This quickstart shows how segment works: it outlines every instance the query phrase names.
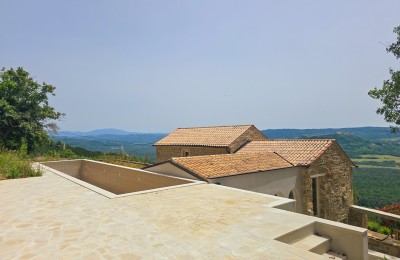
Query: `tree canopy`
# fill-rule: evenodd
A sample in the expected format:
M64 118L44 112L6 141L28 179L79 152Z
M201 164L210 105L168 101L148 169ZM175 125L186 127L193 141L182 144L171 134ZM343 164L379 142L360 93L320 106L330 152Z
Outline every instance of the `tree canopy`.
M22 145L26 145L29 153L39 145L49 141L48 132L56 132L58 128L54 121L60 119L64 114L56 111L53 107L49 105L48 99L48 95L54 95L55 87L44 82L41 84L37 83L23 68L20 67L15 70L11 68L7 70L4 67L0 72L0 146L10 149L19 149Z
M385 121L389 123L394 123L395 125L391 127L393 132L398 132L400 123L400 71L396 71L390 68L389 71L391 76L390 79L384 81L382 88L380 89L375 88L368 93L372 98L380 100L384 105L376 110L377 114L384 115ZM386 49L387 52L392 53L398 60L400 57L400 26L394 28L393 32L397 35L397 41L389 45Z

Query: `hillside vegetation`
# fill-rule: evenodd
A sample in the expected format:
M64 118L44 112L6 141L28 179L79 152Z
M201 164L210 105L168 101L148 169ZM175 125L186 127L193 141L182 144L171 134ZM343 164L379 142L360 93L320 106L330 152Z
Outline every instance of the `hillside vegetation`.
M355 128L336 128L314 129L276 129L262 130L263 133L268 137L272 139L285 139L304 138L318 136L337 134L352 134L355 136L365 139L372 140L392 138L394 137L389 127L357 127Z
M400 169L371 168L357 168L353 170L353 188L357 191L358 199L358 205L373 208L379 208L392 203L400 203Z
M10 151L2 149L0 149L0 180L3 179L23 178L28 177L41 176L41 172L31 167L31 160L23 154L14 151Z
M77 146L94 151L99 151L105 153L125 153L135 157L146 158L150 162L155 162L156 152L153 144L162 138L166 136L166 134L153 134L151 133L147 134L143 133L113 134L105 133L105 131L99 131L103 134L98 135L94 135L95 131L91 131L89 136L88 133L70 133L63 135L54 136L51 138L55 141L60 141L68 144L72 146Z
M400 147L396 141L384 140L370 140L364 139L354 135L354 134L337 133L335 134L324 135L308 137L308 138L313 139L334 139L338 142L349 157L354 158L362 158L362 155L370 155L374 154L381 155L387 155L400 156Z

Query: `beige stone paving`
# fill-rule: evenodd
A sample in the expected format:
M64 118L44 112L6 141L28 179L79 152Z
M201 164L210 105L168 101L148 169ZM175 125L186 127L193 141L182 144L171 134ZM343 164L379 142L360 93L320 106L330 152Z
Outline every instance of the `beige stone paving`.
M320 256L285 244L272 239L312 222L314 218L267 207L266 204L273 202L275 198L208 184L203 184L114 199L110 199L52 173L47 172L41 177L13 180L0 181L0 259L138 259L142 258L159 259L167 258L182 259L194 258L213 259L228 258L277 259L324 259Z

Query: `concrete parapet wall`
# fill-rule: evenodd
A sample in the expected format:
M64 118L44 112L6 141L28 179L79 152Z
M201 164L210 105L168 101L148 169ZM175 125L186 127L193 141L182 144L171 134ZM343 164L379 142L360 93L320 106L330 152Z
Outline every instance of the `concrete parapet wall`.
M74 160L70 161L47 162L42 164L62 173L110 192L117 195L127 193L158 189L172 186L188 184L192 183L192 181L184 179L167 176L142 170L93 161L87 160Z
M328 236L332 238L331 244L331 249L336 252L345 254L347 257L347 259L368 259L368 249L367 230L361 228L355 227L345 224L322 219L319 219L315 224L315 232Z
M82 180L116 194L128 193L165 187L190 183L189 181L151 173L137 169L132 169L90 161L83 161L82 166Z
M69 175L75 178L81 179L82 160L65 160L61 161L55 161L40 163L51 168Z
M329 244L324 247L322 253L331 251L342 256L346 256L346 259L367 259L368 255L367 236L367 230L341 223L322 219L316 219L316 221L299 229L294 230L275 239L281 242L289 244L294 244L307 238L314 235L319 237L323 237L329 241ZM316 250L316 247L312 248Z
M368 208L360 206L355 205L351 205L351 208L353 212L356 212L365 214L370 216L374 216L385 219L395 221L399 223L400 223L400 215L393 214L378 210Z

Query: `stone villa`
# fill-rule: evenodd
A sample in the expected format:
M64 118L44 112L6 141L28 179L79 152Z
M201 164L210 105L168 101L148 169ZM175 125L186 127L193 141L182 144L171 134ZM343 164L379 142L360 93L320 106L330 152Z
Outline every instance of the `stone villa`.
M180 157L219 154L230 154L235 152L245 144L250 141L257 141L268 140L259 130L252 125L242 125L238 126L207 127L187 128L178 128L167 136L154 144L156 148L157 158L157 162L161 162L169 159L173 157Z
M348 222L349 208L353 204L352 187L352 167L355 166L335 140L270 140L252 125L240 126L205 127L193 128L179 128L155 144L157 151L157 164L147 167L147 170L172 176L201 180L221 185L289 198L296 200L296 211L305 214L342 222Z

